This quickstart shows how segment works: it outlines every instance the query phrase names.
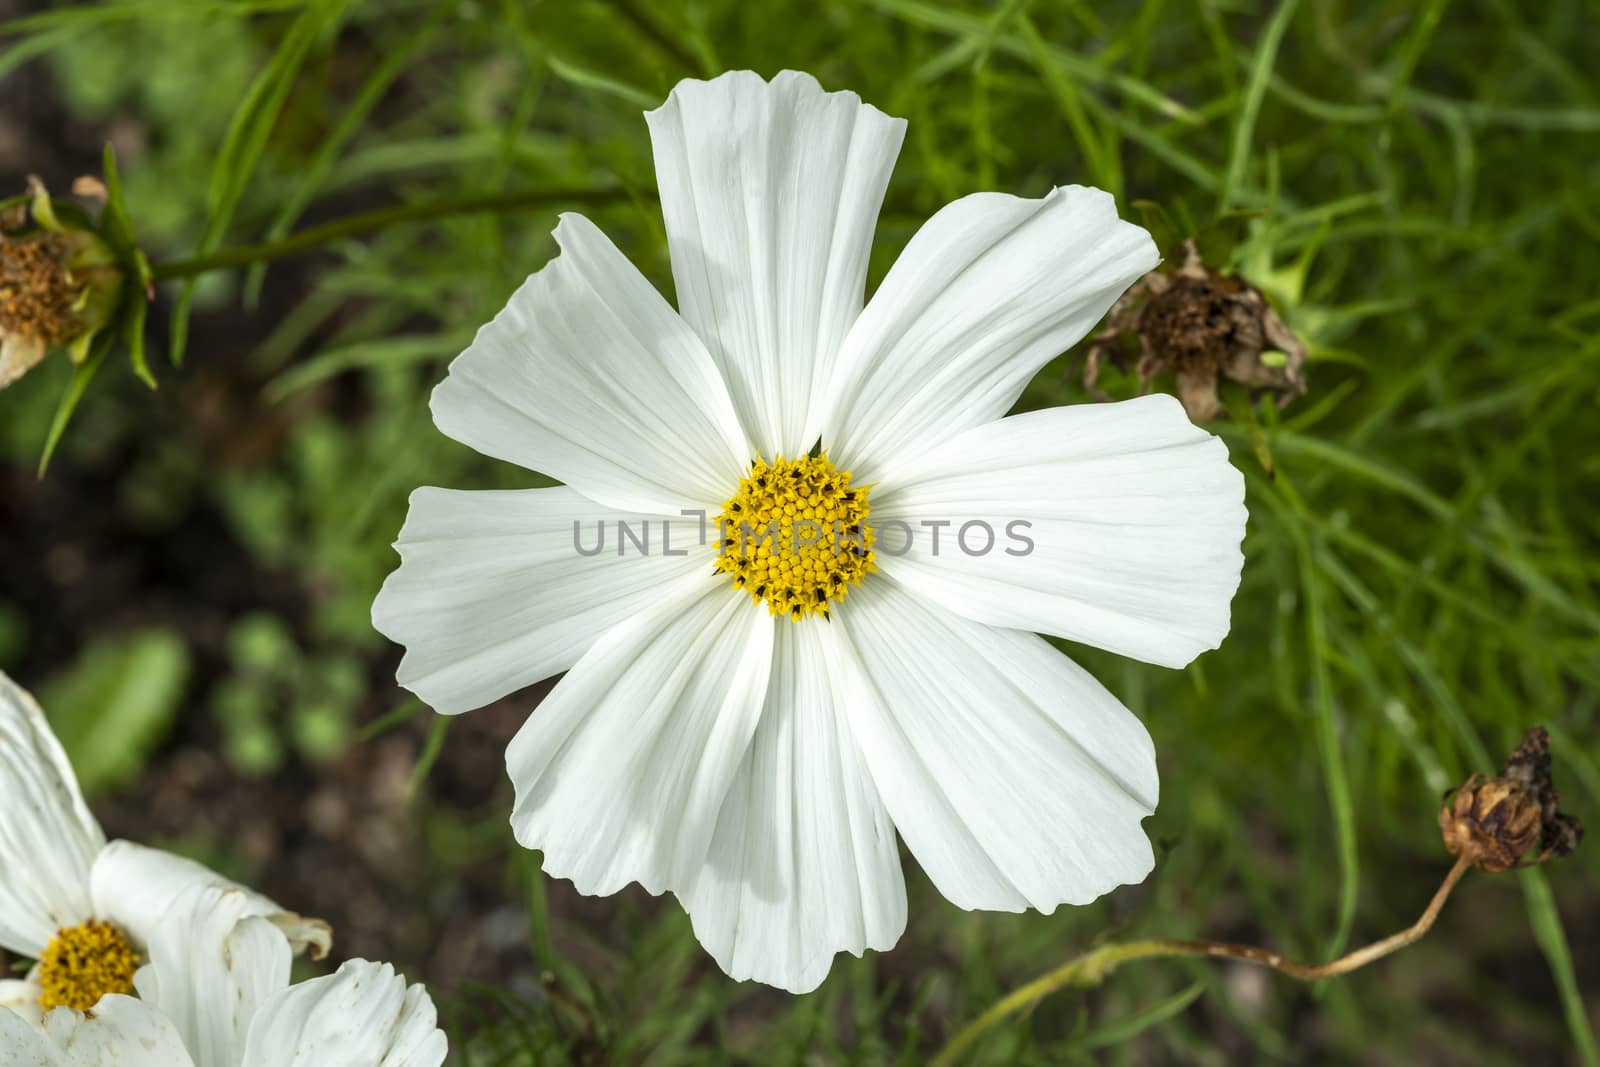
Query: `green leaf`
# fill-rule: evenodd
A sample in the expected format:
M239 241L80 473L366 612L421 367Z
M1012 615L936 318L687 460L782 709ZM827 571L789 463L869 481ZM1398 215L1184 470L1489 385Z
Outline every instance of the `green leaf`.
M87 795L105 792L135 780L152 750L166 737L174 722L192 669L187 646L176 632L166 628L149 628L96 643L71 667L41 686L40 699Z
M1120 192L1121 178L1120 167L1114 152L1105 151L1103 138L1088 115L1078 81L1066 71L1026 13L1020 13L1014 20L1027 44L1031 60L1067 122L1079 150L1083 156L1088 177L1094 184L1109 188L1114 194ZM1158 247L1165 250L1167 243L1158 237Z
M143 292L136 291L128 294L129 308L123 320L123 337L128 348L130 363L135 374L152 390L158 389L158 384L149 366L144 339L144 334L148 305Z
M41 478L45 475L50 461L88 386L103 364L113 345L114 336L111 331L105 330L97 334L87 357L76 369L58 405L48 432L36 473Z
M51 32L41 32L29 38L19 41L0 52L0 78L38 55L47 54L71 38L73 32L69 29L58 29ZM5 27L0 27L2 33Z
M473 338L470 331L424 336L401 336L361 341L326 350L297 364L272 379L262 391L263 402L270 404L279 403L294 393L351 370L379 366L401 366L433 360L446 360L463 350Z
M0 37L13 36L25 37L38 35L48 31L78 31L120 22L163 17L192 17L217 14L237 16L294 9L303 6L306 0L122 0L118 2L73 5L16 18L0 24Z
M425 706L418 698L410 697L389 711L363 726L356 735L356 739L361 742L366 742L387 733L408 721Z
M1590 1023L1565 930L1546 876L1541 869L1519 871L1526 906L1534 932L1556 983L1568 1027L1584 1067L1600 1067L1600 1050Z
M437 4L427 21L407 38L403 46L388 56L368 78L334 129L324 141L311 161L304 167L296 188L278 211L264 238L269 242L286 236L327 180L340 153L355 136L372 111L399 76L408 70L413 60L431 40L447 15L454 11L454 2ZM267 265L264 261L252 265L245 286L245 303L252 308L257 304Z
M429 732L412 774L409 785L408 796L413 799L420 795L421 790L443 753L444 746L448 732L454 720L448 716L437 715L430 725Z
M1239 198L1245 178L1254 134L1262 103L1279 49L1298 4L1298 0L1283 0L1268 22L1254 51L1243 100L1234 126L1229 155L1219 195L1219 213L1226 213Z
M1099 1027L1072 1041L1074 1048L1090 1049L1117 1046L1129 1040L1150 1027L1157 1025L1181 1013L1205 991L1206 982L1196 981L1184 989L1147 1010L1126 1019Z
M102 157L103 179L107 194L106 206L102 214L100 231L102 235L119 255L119 259L131 258L130 254L138 248L136 237L126 207L120 174L112 145L108 142L104 147ZM141 277L140 282L149 280Z
M219 148L207 195L208 220L196 253L203 256L220 246L249 182L267 146L268 139L313 44L337 24L347 0L326 0L312 5L292 25L264 70L258 75L236 112ZM185 353L196 280L192 277L183 283L173 309L169 358L174 366L181 365Z
M127 276L122 297L127 311L122 321L122 334L134 373L152 390L158 387L148 362L144 336L152 274L148 260L141 249L126 206L123 188L113 146L108 142L103 151L103 175L107 193L107 203L101 219L100 232L115 253Z
M551 53L547 58L551 71L559 78L577 88L615 97L633 106L648 109L656 107L660 102L657 94L650 93L616 78Z
M1219 391L1226 411L1243 429L1255 455L1262 468L1269 477L1276 477L1275 463L1263 428L1257 416L1255 405L1248 388L1237 382L1224 381Z
M1235 251L1245 239L1250 222L1265 216L1263 211L1235 211L1220 215L1205 224L1195 235L1195 244L1203 262L1213 270L1224 271L1231 265Z

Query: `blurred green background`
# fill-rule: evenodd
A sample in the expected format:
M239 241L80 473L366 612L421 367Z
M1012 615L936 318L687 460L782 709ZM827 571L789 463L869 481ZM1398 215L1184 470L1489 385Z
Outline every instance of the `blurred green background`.
M116 147L134 223L153 259L174 259L385 206L517 190L592 190L582 206L666 293L672 288L642 112L681 78L733 68L804 69L911 122L874 248L873 284L921 221L948 200L984 188L1030 195L1073 181L1161 204L1186 229L1241 211L1229 266L1265 289L1311 350L1309 394L1282 412L1260 408L1278 477L1269 478L1237 425L1217 423L1250 487L1246 569L1226 645L1179 673L1072 648L1149 726L1160 756L1159 865L1147 883L1051 917L960 913L909 863L911 926L896 951L838 963L822 990L802 999L727 980L698 948L680 908L634 888L608 900L581 899L512 843L502 749L540 695L524 692L448 726L392 684L398 652L372 631L367 617L414 485L489 488L533 483L437 434L425 403L445 364L553 249L550 207L395 226L255 270L208 274L196 290L184 367L165 363L180 286L159 289L146 332L161 389L151 394L113 353L42 481L33 466L71 367L58 355L0 396L0 665L42 696L111 832L186 849L337 925L340 953L393 959L438 994L464 1063L916 1063L1007 991L1105 939L1225 937L1316 960L1410 924L1449 865L1434 822L1440 793L1474 770L1493 771L1527 725L1548 724L1568 808L1594 822L1600 789L1600 83L1600 8L1582 0L1007 2L135 0L57 8L0 0L0 193L37 172L59 191ZM1173 961L1129 965L1096 989L1064 992L994 1031L975 1054L981 1063L1595 1064L1600 1003L1600 846L1530 874L1470 875L1427 940L1394 958L1315 990L1245 967ZM1078 352L1039 376L1024 405L1085 402Z

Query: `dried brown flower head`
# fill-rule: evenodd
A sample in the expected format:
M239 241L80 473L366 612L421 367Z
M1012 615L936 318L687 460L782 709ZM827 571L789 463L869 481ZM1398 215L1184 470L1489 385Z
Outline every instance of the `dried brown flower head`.
M66 236L43 231L19 237L0 236L0 330L11 332L26 329L37 331L52 344L64 339L70 327L71 310L83 290L82 283L72 278L65 265L69 250Z
M1438 817L1444 843L1452 855L1471 858L1473 865L1487 872L1496 873L1569 855L1575 850L1582 836L1582 826L1577 817L1559 812L1560 795L1553 787L1548 732L1542 727L1535 727L1527 733L1497 778L1476 774L1447 794ZM1524 859L1537 848L1534 859Z
M1307 390L1303 373L1307 349L1274 311L1261 291L1238 277L1220 274L1204 264L1194 240L1182 243L1183 260L1174 272L1148 272L1113 305L1105 328L1092 338L1083 375L1090 392L1107 399L1096 384L1103 361L1108 361L1125 372L1132 367L1145 391L1157 376L1169 371L1176 374L1178 395L1191 419L1200 424L1214 419L1222 409L1218 383L1226 379L1276 397L1280 407Z
M0 389L21 376L38 363L51 348L66 346L76 360L81 360L94 333L108 322L123 278L111 251L91 228L62 225L43 186L35 179L29 180L33 196L32 213L12 209L0 217Z

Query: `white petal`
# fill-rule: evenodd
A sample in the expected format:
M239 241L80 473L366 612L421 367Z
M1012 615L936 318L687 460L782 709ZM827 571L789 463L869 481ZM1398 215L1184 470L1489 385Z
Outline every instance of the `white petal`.
M819 630L830 624L809 619L798 624L778 623L771 680L758 729L724 802L706 864L682 896L700 941L730 976L777 985L797 994L812 991L826 977L836 953L892 948L906 926L906 898L894 829L860 758L845 718L850 709L835 699L827 650Z
M704 576L712 566L716 546L702 543L701 520L693 516L651 517L611 510L566 487L504 492L463 492L424 487L413 492L409 515L396 543L403 565L390 575L373 606L373 626L407 648L397 679L439 712L451 714L469 710L570 668L601 633L661 598L663 587ZM618 520L627 522L630 540L623 539Z
M9 1011L22 1016L37 1025L42 1025L44 1016L40 1003L42 988L31 977L26 980L0 980L0 1012Z
M1049 914L1058 903L1085 904L1119 885L1141 881L1153 867L1153 851L1139 823L1155 809L1158 787L1153 747L1143 725L1093 678L1036 635L978 625L924 602L879 574L841 605L824 637L839 643L829 660L847 671L857 656L862 667L849 687L850 723L878 791L907 845L943 894L962 908L1019 911L1030 906Z
M849 92L826 93L811 75L786 70L768 83L750 71L736 71L709 81L681 81L660 109L647 114L680 311L704 340L723 372L746 429L763 456L804 454L816 437L816 426L807 422L813 394L827 381L840 343L860 311L875 222L905 130L905 120L890 118Z
M775 623L771 616L723 581L691 597L667 598L603 636L543 701L509 747L506 763L518 795L511 825L523 846L544 851L544 871L573 881L579 892L605 896L636 880L652 894L681 887L697 872L707 852L719 810L752 735L766 691Z
M191 884L173 902L147 938L148 963L134 978L140 997L170 1019L196 1060L203 1065L238 1064L252 1020L260 1007L290 984L291 949L283 933L265 919L250 916L252 902L247 894L237 889Z
M105 839L85 804L72 769L36 701L4 672L0 672L0 873L0 947L28 958L38 958L59 929L76 925L92 917L89 878L90 868Z
M193 1061L174 1025L152 1006L127 996L107 996L97 1004L92 1018L65 1008L54 1010L38 1028L19 1016L0 1010L0 1067L193 1067Z
M445 1035L437 1028L435 1006L422 985L410 986L388 965L353 959L340 967L336 974L304 981L278 994L261 1008L254 1021L240 1067L439 1067L448 1051Z
M43 359L49 349L42 341L16 333L0 333L0 390L15 381Z
M1062 186L1036 201L995 193L973 194L951 203L930 219L911 240L849 333L839 356L821 435L836 464L855 473L857 483L877 482L885 465L941 443L952 434L1004 416L1040 367L1081 339L1132 282L1158 263L1157 250L1146 231L1118 219L1112 198L1098 189Z
M967 431L893 471L881 494L874 493L872 520L880 524L879 566L904 586L978 622L1048 633L1167 666L1180 667L1220 643L1229 630L1230 601L1239 584L1245 523L1244 484L1222 441L1190 423L1177 399L1154 395L1116 404L1088 404L1017 415ZM881 526L892 519L912 529L910 552L892 556L904 544L903 529Z
M65 1067L73 1063L49 1038L42 1028L42 1018L22 1016L0 1008L0 1067Z
M74 1062L43 1032L41 1019L29 1018L0 1009L0 1067L70 1067Z
M622 510L677 516L682 508L720 503L731 491L752 457L722 380L699 338L603 233L582 215L564 214L554 234L562 253L529 279L452 365L430 401L437 426L446 434L482 452L558 478L590 498Z
M146 943L171 906L191 887L210 887L235 891L244 915L264 918L286 936L296 955L307 950L315 960L326 956L332 942L331 929L323 920L303 917L187 858L124 841L110 843L95 861L92 873L93 901L96 916L116 923L138 943Z

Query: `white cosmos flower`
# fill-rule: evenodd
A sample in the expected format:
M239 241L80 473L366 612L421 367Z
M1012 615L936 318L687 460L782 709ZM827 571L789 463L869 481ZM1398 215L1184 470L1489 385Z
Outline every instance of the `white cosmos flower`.
M1193 426L1171 396L1005 416L1034 372L1081 338L1158 256L1148 233L1119 219L1107 193L1063 186L1036 200L979 192L943 208L917 232L868 304L862 299L874 224L905 124L797 72L682 82L648 119L679 305L676 313L591 221L568 213L554 232L561 255L529 279L456 361L431 400L438 428L483 453L549 474L565 486L509 493L418 489L396 546L403 560L374 605L374 625L407 648L398 679L443 714L463 712L565 670L508 750L516 837L583 893L611 894L631 882L680 897L702 942L730 974L805 992L821 983L836 952L892 947L907 920L896 830L942 894L963 908L1049 911L1145 878L1154 856L1140 823L1157 805L1158 777L1148 732L1110 693L1038 632L1179 668L1223 639L1242 563L1243 485L1221 442ZM720 536L700 545L684 508L722 517L844 517L821 548L794 539L719 555ZM595 527L653 523L649 553L618 537L591 556ZM861 521L879 537L871 566L845 540ZM900 522L917 536L903 555Z
M390 966L354 959L333 974L290 986L291 945L280 927L256 915L250 895L235 888L194 885L180 892L151 932L150 961L135 978L139 996L107 995L88 1013L58 1007L38 1021L0 1010L0 1067L439 1067L446 1054L446 1038L437 1028L435 1007L422 985L410 986Z
M0 949L40 962L25 980L0 980L0 1005L35 1018L60 1004L89 1010L106 994L131 992L135 968L159 921L179 895L193 886L225 887L236 893L243 912L281 929L296 952L308 949L316 959L326 955L332 939L327 923L302 917L188 859L123 841L108 842L84 801L73 772L41 709L30 695L0 671Z

